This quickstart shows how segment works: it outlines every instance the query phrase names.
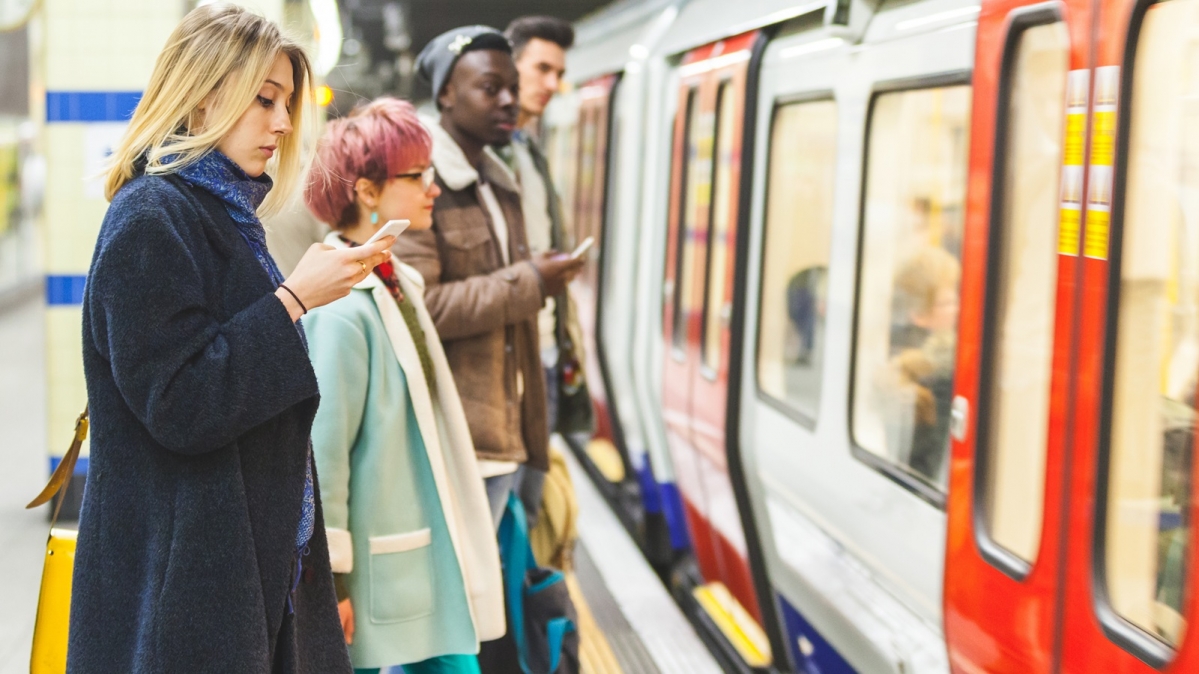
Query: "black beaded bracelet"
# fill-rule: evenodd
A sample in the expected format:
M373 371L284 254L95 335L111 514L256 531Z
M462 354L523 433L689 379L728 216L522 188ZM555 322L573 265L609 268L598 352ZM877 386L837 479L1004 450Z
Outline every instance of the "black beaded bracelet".
M279 287L285 290L292 296L302 309L302 315L306 315L308 311L306 307L296 294L296 293L289 288L284 284L280 284Z

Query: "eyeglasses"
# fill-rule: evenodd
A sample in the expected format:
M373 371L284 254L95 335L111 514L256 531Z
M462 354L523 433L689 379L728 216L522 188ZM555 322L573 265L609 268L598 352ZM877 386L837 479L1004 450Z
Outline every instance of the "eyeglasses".
M421 171L405 173L394 176L395 178L420 179L423 189L427 192L434 183L436 173L433 166L430 166Z

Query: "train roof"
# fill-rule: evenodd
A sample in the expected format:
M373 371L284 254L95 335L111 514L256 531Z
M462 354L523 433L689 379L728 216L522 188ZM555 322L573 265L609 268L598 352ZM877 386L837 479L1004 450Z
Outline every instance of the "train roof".
M645 59L677 16L685 0L618 0L575 23L576 36L575 47L568 52L567 71L570 80L579 83L597 76L622 71L629 61Z
M654 51L662 55L672 55L728 37L788 20L824 8L829 4L829 0L819 0L804 2L793 0L735 0L735 11L730 11L730 0L690 0L682 8L667 34Z

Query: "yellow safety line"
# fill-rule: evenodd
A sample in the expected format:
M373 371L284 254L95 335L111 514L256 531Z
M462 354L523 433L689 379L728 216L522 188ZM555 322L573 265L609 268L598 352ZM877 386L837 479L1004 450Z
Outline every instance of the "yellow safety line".
M715 582L694 588L693 595L749 667L767 667L772 659L768 643L761 629L721 583Z
M581 674L624 674L603 632L596 623L573 571L565 575L568 589L577 611L580 640L580 662Z

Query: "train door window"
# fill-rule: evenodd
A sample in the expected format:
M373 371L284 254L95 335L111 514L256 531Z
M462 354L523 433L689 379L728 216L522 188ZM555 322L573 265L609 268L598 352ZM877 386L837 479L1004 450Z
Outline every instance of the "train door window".
M1002 169L993 194L996 206L991 235L991 294L983 360L985 408L980 452L985 468L980 492L988 535L996 543L1028 564L1035 560L1041 536L1057 287L1059 193L1070 42L1065 23L1056 21L1019 30L1014 52L1008 56L1001 86L1000 139L996 149Z
M814 428L818 415L824 352L828 270L832 231L836 157L837 105L830 99L785 104L776 109L770 141L761 298L759 307L758 380L762 393L796 413L807 428Z
M703 306L702 360L703 368L708 376L714 376L720 364L722 327L729 321L731 307L725 304L725 281L728 270L730 245L728 240L730 225L733 219L732 200L734 168L739 158L735 156L736 141L734 131L736 100L730 82L725 82L718 88L714 144L712 193L710 207L704 301Z
M1183 612L1190 544L1196 389L1199 372L1199 31L1199 0L1165 0L1146 9L1137 44L1131 90L1125 202L1118 237L1118 288L1115 301L1114 360L1109 369L1109 427L1106 434L1106 526L1102 541L1107 600L1120 617L1169 645L1178 646L1186 626Z
M597 220L600 214L600 185L596 184L599 178L603 159L600 155L603 150L601 135L601 114L598 109L591 108L584 110L580 120L580 145L578 149L578 191L576 195L576 218L574 235L576 240L581 241L589 236L594 236L598 228Z
M964 216L971 100L971 86L957 85L880 93L873 100L868 138L856 324L851 426L858 456L890 474L922 496L937 503L943 502L955 358L961 270L959 259Z
M682 353L686 344L688 320L694 309L695 301L693 290L696 268L696 240L698 225L698 214L707 212L711 195L712 143L712 113L703 113L697 90L693 89L688 96L682 182L677 236L672 341L676 354Z

